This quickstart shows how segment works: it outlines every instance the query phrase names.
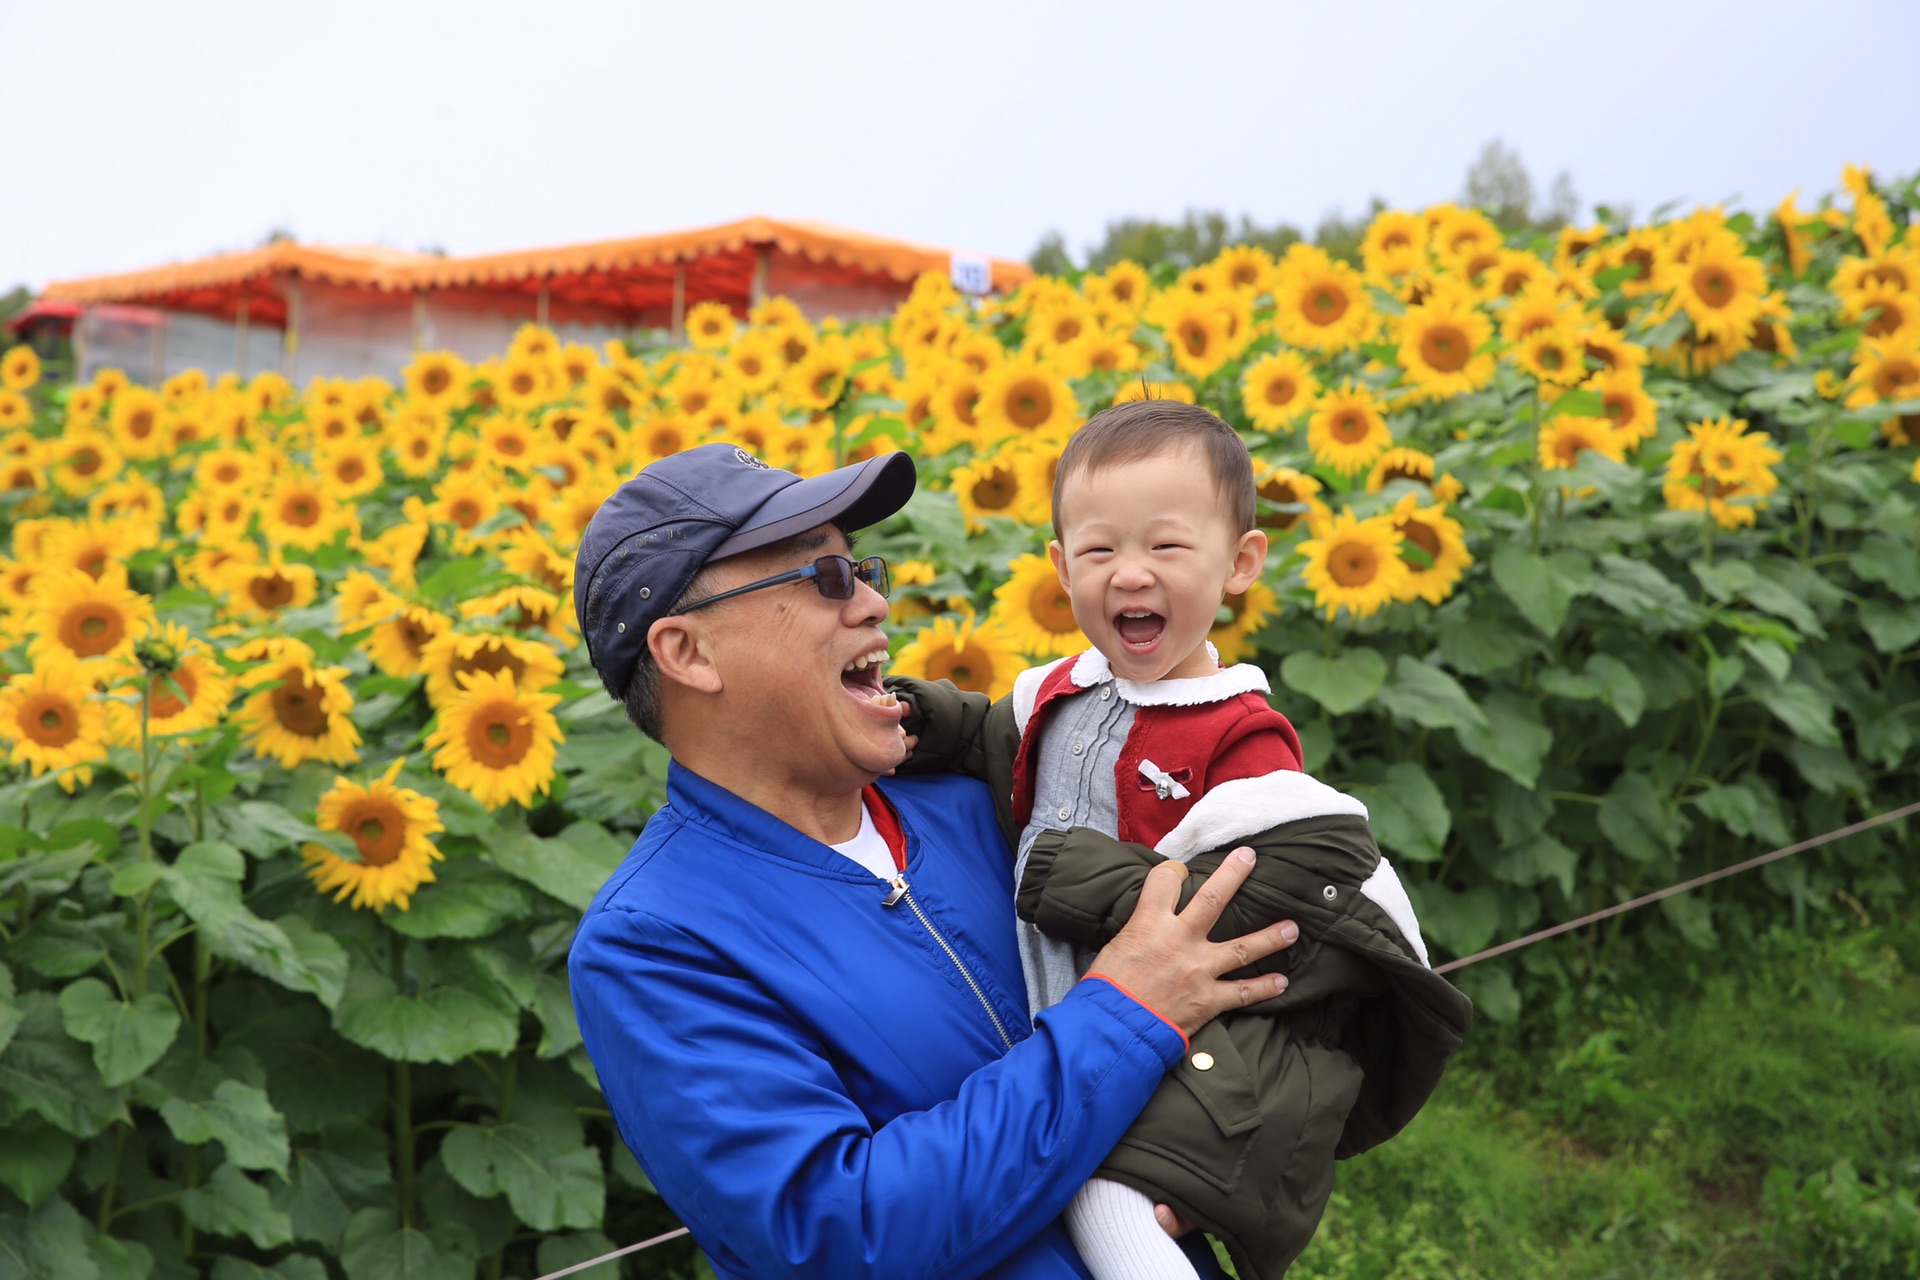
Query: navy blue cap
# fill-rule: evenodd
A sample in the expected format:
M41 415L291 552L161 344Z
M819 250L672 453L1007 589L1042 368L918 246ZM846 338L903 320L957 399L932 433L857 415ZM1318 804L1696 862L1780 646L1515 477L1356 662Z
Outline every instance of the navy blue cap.
M915 489L916 470L909 454L895 451L809 479L769 466L744 449L722 441L659 459L613 493L600 507L583 534L577 555L574 593L577 618L594 667L612 696L622 697L646 645L650 624L667 613L705 564L779 542L823 524L834 523L849 532L877 522L902 508Z

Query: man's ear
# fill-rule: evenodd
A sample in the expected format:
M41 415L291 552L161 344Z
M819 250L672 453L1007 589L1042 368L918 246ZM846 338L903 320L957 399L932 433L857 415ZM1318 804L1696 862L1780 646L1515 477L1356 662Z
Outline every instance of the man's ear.
M1268 536L1263 530L1253 529L1242 534L1235 547L1229 577L1225 584L1228 595L1245 592L1260 575L1264 568L1268 547Z
M1048 541L1048 553L1060 581L1062 588L1070 591L1069 575L1066 566L1066 560L1061 543L1057 539Z
M723 689L723 681L713 658L712 648L698 621L683 615L673 615L656 620L650 625L648 635L649 649L659 669L663 681L671 681L702 693L717 694Z

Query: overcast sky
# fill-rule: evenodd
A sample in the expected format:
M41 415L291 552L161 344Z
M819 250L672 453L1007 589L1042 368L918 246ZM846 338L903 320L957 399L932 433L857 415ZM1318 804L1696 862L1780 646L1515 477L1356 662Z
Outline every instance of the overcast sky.
M0 0L0 286L142 267L257 244L276 226L309 241L371 242L472 253L650 233L758 214L819 219L948 247L1022 258L1054 227L1077 252L1115 218L1211 209L1304 226L1378 196L1407 207L1455 196L1480 146L1497 135L1518 151L1542 191L1564 169L1583 203L1729 202L1765 210L1796 186L1807 198L1834 187L1847 160L1889 175L1920 171L1920 0L1672 0L1235 3L741 3L590 0L326 4Z

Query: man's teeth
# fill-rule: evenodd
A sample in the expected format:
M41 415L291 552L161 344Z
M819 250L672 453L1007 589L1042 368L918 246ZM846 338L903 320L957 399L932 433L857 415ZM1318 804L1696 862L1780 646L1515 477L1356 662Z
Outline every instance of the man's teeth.
M871 666L876 666L884 662L889 654L886 648L881 648L859 656L852 660L842 669L846 672L854 672L863 670Z
M884 691L873 696L870 701L876 705L884 707L892 707L898 705L898 697L891 692Z

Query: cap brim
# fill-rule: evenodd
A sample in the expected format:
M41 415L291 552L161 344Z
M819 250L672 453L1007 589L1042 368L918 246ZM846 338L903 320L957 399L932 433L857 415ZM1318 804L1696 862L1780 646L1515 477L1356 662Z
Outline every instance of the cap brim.
M777 492L708 557L716 560L764 547L830 522L849 532L877 523L901 509L913 494L918 476L910 453L895 451L816 477L806 478Z

